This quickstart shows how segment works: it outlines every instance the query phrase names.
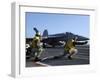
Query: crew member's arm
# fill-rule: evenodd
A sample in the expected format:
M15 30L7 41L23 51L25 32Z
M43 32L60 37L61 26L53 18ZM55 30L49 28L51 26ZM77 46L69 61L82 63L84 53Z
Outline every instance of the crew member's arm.
M40 32L36 29L38 28L33 28L36 33Z

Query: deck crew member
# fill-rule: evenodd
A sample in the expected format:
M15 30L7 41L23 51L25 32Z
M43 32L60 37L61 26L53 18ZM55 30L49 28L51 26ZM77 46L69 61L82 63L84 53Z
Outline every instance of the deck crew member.
M43 50L43 46L41 40L42 40L41 35L38 31L35 35L35 37L34 37L31 45L32 49L32 55L34 55L34 61L39 61L40 59L41 54Z
M77 39L77 37L76 37L72 39L70 39L67 41L66 42L64 48L64 54L63 55L69 54L68 55L68 59L72 59L73 56L77 53L78 53L78 48L77 50L76 45L82 45L87 43L87 41L82 42L78 42Z

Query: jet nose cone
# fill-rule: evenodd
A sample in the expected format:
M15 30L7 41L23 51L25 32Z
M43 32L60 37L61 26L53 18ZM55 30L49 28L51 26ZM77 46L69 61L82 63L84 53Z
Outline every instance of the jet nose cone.
M90 40L89 39L89 38L81 36L76 35L78 41Z

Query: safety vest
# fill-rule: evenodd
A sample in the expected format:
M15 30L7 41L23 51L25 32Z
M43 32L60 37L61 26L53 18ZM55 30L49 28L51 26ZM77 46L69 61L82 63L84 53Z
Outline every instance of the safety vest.
M37 48L37 46L38 48L37 43L40 42L40 37L36 37L38 36L34 37L32 43L31 47L33 48Z
M73 40L68 40L65 45L64 48L65 51L69 51L71 48L75 48L75 41Z

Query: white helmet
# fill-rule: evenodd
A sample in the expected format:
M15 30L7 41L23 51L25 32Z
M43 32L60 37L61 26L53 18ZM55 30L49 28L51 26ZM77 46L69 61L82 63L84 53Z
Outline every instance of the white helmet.
M37 35L35 36L41 36L40 32L39 32L35 34Z

